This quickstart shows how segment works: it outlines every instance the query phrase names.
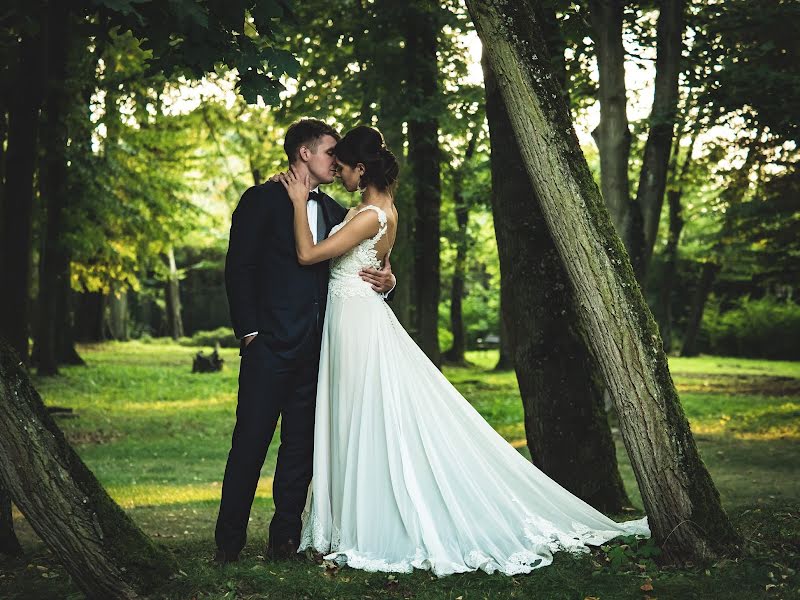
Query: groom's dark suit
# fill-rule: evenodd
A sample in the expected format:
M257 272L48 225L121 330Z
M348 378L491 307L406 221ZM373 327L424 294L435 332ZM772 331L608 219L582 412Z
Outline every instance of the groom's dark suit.
M285 189L280 183L269 182L245 191L233 215L225 271L226 288L235 335L240 338L258 330L258 336L242 349L236 422L224 477L221 502L215 535L217 546L229 556L236 556L245 545L247 524L261 469L278 420L281 415L281 440L273 484L275 511L270 527L270 543L278 546L290 539L299 543L301 516L312 474L314 414L322 324L325 312L329 268L328 261L304 267L297 260L293 225L294 209ZM327 195L320 194L318 209L324 222L325 235L346 216L346 210Z

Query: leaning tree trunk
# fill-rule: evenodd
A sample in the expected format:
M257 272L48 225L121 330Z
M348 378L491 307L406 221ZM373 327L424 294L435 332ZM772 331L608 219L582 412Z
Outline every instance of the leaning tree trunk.
M4 207L3 229L0 238L2 263L0 269L0 334L6 337L24 361L28 361L28 342L30 319L29 285L31 274L32 222L37 140L39 125L39 112L42 100L43 60L42 52L43 42L40 35L25 34L18 45L19 57L16 65L9 110L8 134L6 156L6 176L3 195Z
M175 567L172 557L152 542L111 498L69 444L45 408L15 353L4 340L0 339L0 487L8 490L10 496L37 534L60 560L76 584L91 598L135 598L167 580Z
M661 0L657 29L657 53L653 103L649 120L649 132L643 156L636 199L641 211L643 223L643 245L640 269L638 276L640 282L644 282L647 267L652 255L658 233L673 139L678 97L681 61L684 0Z
M439 30L439 5L415 0L409 4L407 20L406 47L408 58L408 93L413 109L408 121L408 160L414 180L416 213L414 245L417 341L420 347L434 364L439 365L441 360L438 338L438 308L440 293L440 208L441 202L440 155L436 101L439 94L438 86L437 37Z
M520 153L574 294L577 316L619 415L621 431L643 499L653 536L668 560L681 563L734 551L741 541L721 506L719 495L699 455L669 371L658 330L637 283L628 257L614 228L579 145L569 113L551 69L536 15L530 4L508 0L467 0L467 5L487 54L517 139Z
M602 387L594 364L580 336L569 282L544 220L540 206L522 162L515 137L491 68L484 62L487 113L491 138L492 204L501 271L501 301L505 322L515 324L506 330L524 407L526 438L533 462L544 472L574 494L602 511L616 513L629 503L617 466L616 451L604 407Z

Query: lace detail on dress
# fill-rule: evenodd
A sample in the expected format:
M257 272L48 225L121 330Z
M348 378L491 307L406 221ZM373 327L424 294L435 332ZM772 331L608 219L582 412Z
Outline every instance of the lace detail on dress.
M375 236L364 240L343 255L332 259L329 286L329 292L332 296L341 298L354 297L369 297L377 294L368 283L364 282L358 275L359 271L368 267L378 269L382 266L377 256L376 244L386 233L388 229L386 213L377 206L369 205L357 212L353 217L367 210L372 210L377 213L380 226ZM346 224L349 220L333 227L330 234L337 231Z

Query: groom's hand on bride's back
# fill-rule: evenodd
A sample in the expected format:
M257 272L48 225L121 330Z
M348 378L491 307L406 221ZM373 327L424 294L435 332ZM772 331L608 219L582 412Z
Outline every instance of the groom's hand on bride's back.
M391 269L391 265L388 256L385 260L384 266L380 269L369 268L363 269L359 272L360 277L365 281L371 285L373 290L380 293L386 294L392 291L396 285L396 279Z

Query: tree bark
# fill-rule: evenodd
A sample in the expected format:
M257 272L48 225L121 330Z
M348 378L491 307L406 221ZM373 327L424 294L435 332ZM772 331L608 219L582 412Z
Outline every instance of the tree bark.
M451 302L450 307L450 318L453 341L451 347L446 353L444 358L448 363L462 365L466 364L465 354L466 346L466 335L463 317L463 299L465 291L466 262L469 238L468 234L469 206L463 192L464 172L474 153L478 133L476 129L471 136L468 142L463 162L453 174L453 195L456 220L458 228L456 242L457 248L450 293Z
M665 560L678 563L719 556L736 550L740 541L721 505L718 493L700 457L674 386L656 326L634 276L634 272L580 148L569 113L551 70L537 17L529 4L502 0L467 0L467 5L485 49L514 130L524 164L573 292L578 318L619 415L621 431L643 499L655 541L661 545Z
M184 335L182 319L178 273L173 248L169 247L166 255L168 267L168 278L165 284L165 304L167 325L168 333L172 339L177 340Z
M639 281L643 282L647 267L653 252L659 227L673 138L678 98L678 86L681 62L684 0L661 0L657 29L657 51L654 96L649 122L649 133L645 147L636 200L642 213L644 244L638 274Z
M408 121L408 160L414 181L416 216L415 223L414 266L417 343L431 361L438 366L441 360L438 338L438 308L440 293L440 207L441 203L440 154L437 111L438 87L437 38L439 30L438 5L415 0L409 4L406 39L406 47L408 58L408 92L413 109Z
M0 270L0 334L6 338L25 363L29 359L28 341L30 320L29 288L31 275L32 224L34 189L33 185L39 124L39 112L42 100L43 62L43 40L37 35L25 34L18 46L19 55L11 88L15 91L9 102L9 119L6 158L6 177L4 191L4 209L3 230L0 239L4 249L0 253L3 261Z
M64 280L68 275L70 261L64 239L64 214L67 202L67 112L68 108L67 61L70 38L70 19L66 4L57 2L48 9L46 25L47 39L46 63L48 72L44 108L44 124L41 138L43 157L40 173L41 198L46 207L46 219L40 273L38 297L39 319L34 343L38 374L45 376L58 374L58 331L62 325L59 320Z
M539 203L522 162L516 139L491 69L484 60L484 77L491 143L492 201L501 272L501 302L505 323L514 323L505 331L524 406L526 438L533 462L545 473L574 494L601 510L616 513L629 503L618 469L615 448L603 403L602 386L593 376L597 371L581 338L568 279L545 223Z
M60 560L76 584L91 598L135 598L164 582L175 568L174 561L168 553L154 544L110 497L68 443L47 411L20 364L19 358L4 340L0 340L0 487L5 488L37 534Z

